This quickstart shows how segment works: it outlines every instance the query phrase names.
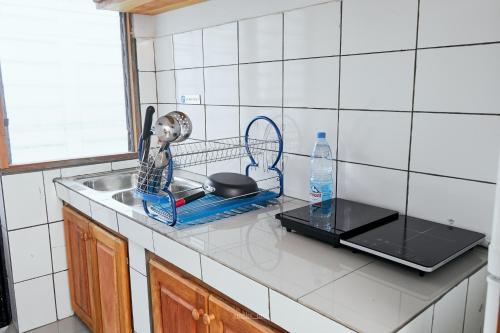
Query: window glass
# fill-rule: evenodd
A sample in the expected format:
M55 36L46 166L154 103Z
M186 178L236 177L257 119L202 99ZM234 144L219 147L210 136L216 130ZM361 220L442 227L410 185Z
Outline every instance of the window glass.
M17 164L128 152L128 138L120 25L120 18L117 12L97 10L92 0L0 0L0 67L2 76L6 114L8 126L12 164Z

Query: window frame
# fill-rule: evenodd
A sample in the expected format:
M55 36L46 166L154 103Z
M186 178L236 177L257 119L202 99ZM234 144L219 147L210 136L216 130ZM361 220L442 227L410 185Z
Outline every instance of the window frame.
M11 164L10 147L8 129L8 120L6 117L4 91L2 82L1 71L0 72L0 172L5 174L32 171L44 169L67 167L126 160L136 158L138 140L140 133L141 120L140 109L137 64L136 47L135 40L133 36L133 25L132 14L128 13L120 13L120 29L122 48L123 73L124 77L126 102L126 124L128 132L128 143L129 151L124 153L59 160L46 161L21 164Z

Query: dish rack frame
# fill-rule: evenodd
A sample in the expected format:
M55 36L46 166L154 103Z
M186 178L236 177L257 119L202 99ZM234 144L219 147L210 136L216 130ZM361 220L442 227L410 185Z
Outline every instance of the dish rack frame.
M174 227L179 220L179 215L185 215L189 225L200 224L249 211L272 203L283 194L283 174L278 165L282 158L283 152L283 140L281 132L275 122L266 116L257 116L248 123L243 136L222 139L206 140L200 140L190 139L184 142L170 145L159 149L157 154L165 154L168 161L166 167L159 169L150 166L141 161L144 143L142 133L139 139L138 154L139 162L139 180L134 194L142 200L142 205L145 212L150 218ZM228 198L217 197L210 194L199 200L204 200L203 205L195 201L177 209L174 193L169 189L172 183L174 169L178 169L198 165L241 158L246 157L250 160L245 169L245 173L248 177L252 168L263 168L265 172L271 172L271 177L257 180L259 191L242 197ZM250 137L250 133L256 124L262 122L267 126L267 130L273 131L275 137L271 139ZM276 186L260 188L263 183L275 181ZM264 161L258 160L264 155ZM151 178L151 174L157 175Z

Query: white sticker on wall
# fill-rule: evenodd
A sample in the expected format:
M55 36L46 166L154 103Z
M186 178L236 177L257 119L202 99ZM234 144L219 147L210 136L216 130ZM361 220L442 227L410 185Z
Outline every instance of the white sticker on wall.
M201 95L197 94L198 95L181 95L181 104L201 104Z

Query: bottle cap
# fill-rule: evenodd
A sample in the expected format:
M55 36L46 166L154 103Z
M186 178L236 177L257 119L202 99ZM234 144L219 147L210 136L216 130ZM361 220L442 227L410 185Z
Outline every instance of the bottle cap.
M318 132L317 134L317 138L320 139L322 139L326 138L326 133L324 132Z

